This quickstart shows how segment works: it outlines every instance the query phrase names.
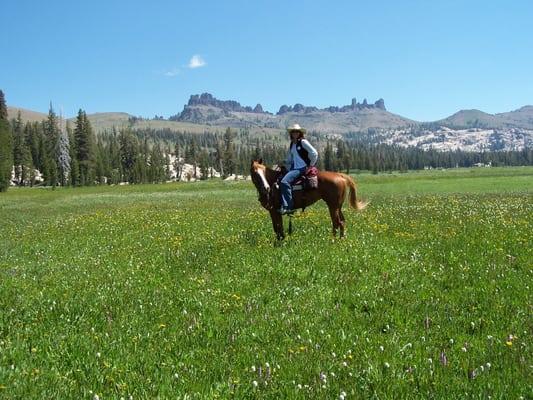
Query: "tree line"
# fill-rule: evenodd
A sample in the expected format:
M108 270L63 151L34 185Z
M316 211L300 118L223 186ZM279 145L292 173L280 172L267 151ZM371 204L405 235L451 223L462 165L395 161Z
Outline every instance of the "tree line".
M4 95L0 90L0 191L6 191L12 180L21 186L39 184L50 186L81 186L101 184L138 183L158 183L173 179L206 179L218 176L223 178L234 175L248 175L250 160L261 158L270 165L283 163L288 149L289 138L252 135L246 130L235 131L228 128L223 132L211 133L176 132L166 129L137 129L127 128L102 132L96 135L85 112L80 109L73 124L65 123L54 111L51 105L46 121L38 122L23 122L20 114L9 122ZM446 152L373 143L368 137L357 135L347 135L344 139L328 140L326 135L310 133L308 138L319 150L319 169L350 172L366 169L375 173L386 171L403 171L430 168L470 167L478 163L497 165L533 165L533 152L530 148L519 151L468 152L458 150ZM185 177L183 172L187 164L192 165Z

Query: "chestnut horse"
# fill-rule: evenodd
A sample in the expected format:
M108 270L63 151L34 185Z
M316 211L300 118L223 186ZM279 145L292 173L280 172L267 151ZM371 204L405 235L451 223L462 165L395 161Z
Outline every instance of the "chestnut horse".
M346 174L326 171L319 171L318 176L318 188L293 192L294 209L302 209L311 205L321 199L325 201L329 209L332 225L332 233L336 237L336 230L340 228L340 238L345 236L345 218L341 208L349 188L349 205L356 210L363 210L367 204L356 199L356 184L352 178ZM282 215L277 211L281 206L280 191L278 181L283 177L284 173L281 169L272 169L265 166L261 160L253 160L250 169L251 178L259 194L259 200L262 206L269 211L274 230L279 241L285 237L284 233Z

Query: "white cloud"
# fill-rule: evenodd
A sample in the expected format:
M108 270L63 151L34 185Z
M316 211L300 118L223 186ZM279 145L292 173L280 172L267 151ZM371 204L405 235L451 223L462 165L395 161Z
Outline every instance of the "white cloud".
M179 74L180 72L179 68L174 68L168 71L164 72L164 75L168 77L173 77Z
M199 55L193 55L189 62L188 67L188 68L193 69L203 67L207 65L207 64L203 58Z

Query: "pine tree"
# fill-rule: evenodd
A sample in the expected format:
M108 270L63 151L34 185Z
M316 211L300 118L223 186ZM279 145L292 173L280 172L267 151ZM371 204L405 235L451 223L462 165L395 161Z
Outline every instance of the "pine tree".
M134 169L137 163L138 153L138 147L136 138L133 136L129 130L125 130L120 133L119 141L120 143L120 156L122 172L123 172L122 180L131 183L136 183L135 178Z
M53 109L52 104L50 104L49 112L47 120L44 123L44 152L45 150L43 165L43 173L45 184L52 186L54 189L57 184L59 177L58 165L59 131L57 117Z
M182 176L183 165L183 161L181 151L181 147L179 142L178 141L175 143L174 154L175 158L174 163L174 167L176 174L176 180L179 181L181 180Z
M194 138L191 138L190 142L187 148L186 147L185 158L185 162L193 165L193 173L192 177L194 177L194 179L197 179L197 170L199 150L199 146Z
M17 117L13 122L13 126L12 130L13 134L13 153L14 174L14 179L20 186L22 178L21 177L23 165L22 166L23 148L25 143L24 136L21 114L18 110Z
M69 153L71 161L71 164L69 181L72 186L76 186L80 185L79 166L78 162L77 157L76 143L74 133L68 121L66 125L66 130L69 137L69 141L70 145L69 148Z
M0 90L0 192L8 191L7 190L10 184L13 161L13 139L11 129L8 120L7 106L5 102L4 94L2 90Z
M79 181L81 185L92 185L95 179L95 146L92 128L85 112L81 108L78 112L74 133L77 163L79 168Z
M199 167L202 181L203 180L205 180L209 178L209 156L206 150L202 149L199 156Z
M329 141L328 140L324 153L324 169L327 171L333 171L333 152L332 147Z
M58 153L58 159L59 179L62 186L64 186L68 184L71 177L71 165L70 146L70 142L68 133L66 129L61 129L59 134Z
M235 147L233 141L236 134L229 128L227 128L224 135L224 161L223 163L225 176L229 176L235 173L236 165L236 158Z
M224 153L222 144L217 140L215 152L215 156L216 164L219 168L220 172L220 176L221 178L225 178L226 177L224 167Z
M25 186L28 182L30 186L33 186L35 179L35 171L32 160L31 153L29 147L25 144L22 145L21 168L21 176L20 185Z
M164 182L166 177L165 162L165 158L164 158L159 144L153 146L150 154L149 167L149 181L153 183L157 183Z

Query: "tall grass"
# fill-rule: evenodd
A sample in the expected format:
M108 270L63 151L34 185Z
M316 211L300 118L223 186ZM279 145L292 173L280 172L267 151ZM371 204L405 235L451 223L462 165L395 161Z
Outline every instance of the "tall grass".
M56 190L38 189L11 190L0 198L0 398L275 398L530 398L532 394L532 276L533 168L492 170L436 171L404 174L364 175L358 178L360 195L372 202L363 213L347 212L348 239L331 239L327 209L319 204L294 217L295 234L278 246L266 212L260 208L255 191L249 182L229 183L217 182Z

